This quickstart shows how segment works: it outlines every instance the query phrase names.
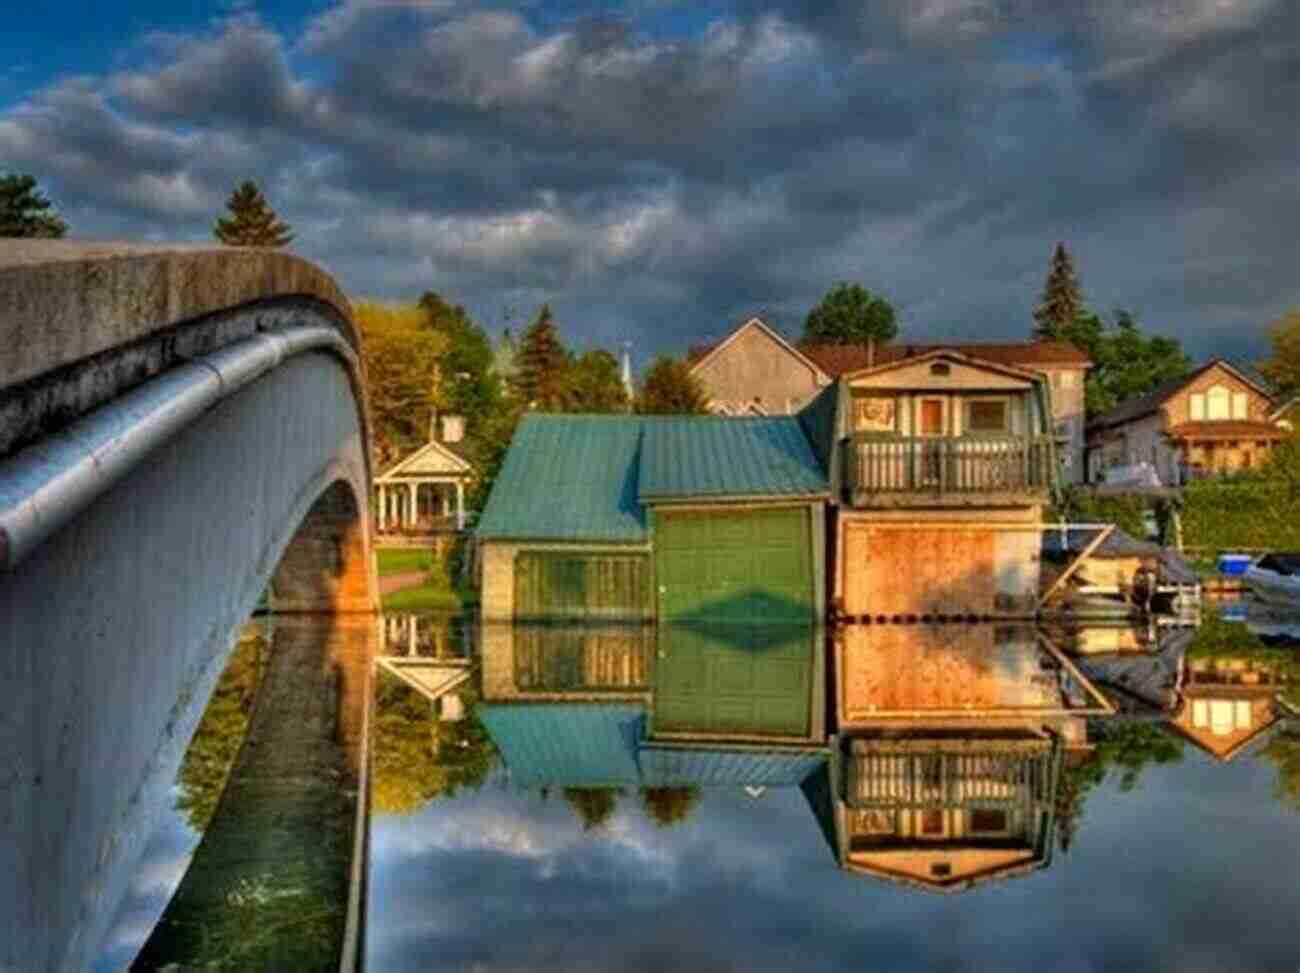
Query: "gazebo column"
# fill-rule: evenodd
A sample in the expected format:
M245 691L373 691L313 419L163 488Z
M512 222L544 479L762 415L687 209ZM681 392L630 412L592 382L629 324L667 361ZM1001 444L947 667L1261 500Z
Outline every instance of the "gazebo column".
M416 484L411 482L408 486L408 501L409 503L407 525L414 528L416 522L416 502L417 498L416 491Z
M457 503L457 529L463 532L465 525L463 482L457 479L456 483Z

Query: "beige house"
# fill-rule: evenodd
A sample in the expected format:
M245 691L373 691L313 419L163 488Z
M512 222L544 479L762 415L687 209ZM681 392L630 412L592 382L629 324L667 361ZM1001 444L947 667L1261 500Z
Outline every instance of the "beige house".
M833 588L839 616L848 618L975 614L1033 614L1040 592L1038 552L1042 508L1058 475L1050 416L1050 394L1044 373L980 359L953 349L938 349L847 370L802 415L828 465L838 515L835 519Z
M1057 454L1063 479L1075 483L1083 478L1084 422L1084 382L1090 363L1085 353L1070 343L1053 341L997 343L845 345L821 343L793 345L756 316L746 321L720 342L691 349L692 374L702 383L714 412L729 415L796 413L821 390L846 374L924 356L943 349L993 364L1038 373L1050 389L1052 430L1059 443Z
M1141 463L1151 464L1163 484L1178 485L1191 476L1248 469L1263 462L1271 449L1287 434L1269 390L1224 360L1213 359L1188 376L1165 383L1145 395L1125 402L1088 423L1088 478L1095 483L1103 479L1107 469Z
M1180 688L1180 704L1170 720L1170 727L1221 761L1231 760L1249 744L1283 718L1294 714L1280 696L1284 684L1272 667L1246 658L1219 657L1191 659L1186 663Z

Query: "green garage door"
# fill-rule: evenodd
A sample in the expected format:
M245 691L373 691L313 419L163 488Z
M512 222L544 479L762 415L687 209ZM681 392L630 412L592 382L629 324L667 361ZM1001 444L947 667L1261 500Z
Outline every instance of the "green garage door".
M655 512L654 532L660 620L699 619L733 622L807 622L814 619L810 518L808 507L757 510L706 512Z
M654 734L689 734L795 738L808 739L811 733L813 674L816 630L808 626L683 626L661 627L652 712Z
M650 617L649 558L644 554L574 554L559 552L520 552L515 561L515 618L520 619L545 620L639 620Z

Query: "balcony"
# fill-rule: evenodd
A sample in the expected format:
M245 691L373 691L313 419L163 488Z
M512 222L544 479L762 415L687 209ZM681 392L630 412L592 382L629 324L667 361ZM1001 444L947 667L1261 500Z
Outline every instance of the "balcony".
M845 463L849 502L856 507L960 506L1011 505L1046 501L1053 479L1053 444L1050 437L884 437L858 434L847 442Z

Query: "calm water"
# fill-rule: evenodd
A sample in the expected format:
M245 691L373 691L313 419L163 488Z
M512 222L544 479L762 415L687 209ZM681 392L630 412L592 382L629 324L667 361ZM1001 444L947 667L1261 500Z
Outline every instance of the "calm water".
M1296 628L1252 615L1253 639L1214 620L1199 629L1037 629L1020 626L868 626L832 637L817 629L473 628L449 617L385 618L372 707L370 861L365 947L368 970L603 970L1075 969L1300 970L1300 728L1271 680L1297 671ZM97 971L124 969L150 934L185 873L221 787L220 758L234 754L261 655L237 654L108 939Z
M370 970L523 970L1058 969L1297 970L1300 960L1300 728L1270 703L1249 714L1235 700L1273 697L1248 670L1277 671L1273 647L1252 661L1220 660L1206 645L1232 630L1107 633L1053 632L1053 644L1080 652L1078 680L1036 638L1008 628L901 632L879 626L829 647L829 660L867 652L877 662L919 651L946 659L932 682L891 679L855 686L819 683L821 633L746 642L739 633L599 633L484 632L458 650L479 666L476 678L442 694L390 673L379 679L367 943ZM904 797L903 771L878 773L877 800L851 844L862 854L841 854L825 794L855 788L852 770L803 769L811 750L793 741L809 726L803 691L824 691L831 731L891 752L902 743L919 749L917 779ZM1018 799L1004 770L979 770L952 784L935 754L1013 744L996 738L1032 710L1026 722L1054 727L1053 744L1014 743L1061 755L1023 829L1004 817ZM1125 665L1159 661L1161 650L1175 667L1238 673L1204 678L1196 722L1160 710L1160 676L1142 684ZM899 827L908 800L926 792L953 813L1004 831L996 837L867 835ZM1097 706L1080 683L1097 686L1116 713L1085 715ZM984 680L972 695L942 681L955 673ZM853 729L837 725L836 715L874 707ZM692 682L727 700L711 706L691 696ZM946 892L932 890L970 867L973 878ZM869 724L907 711L908 721L885 731ZM914 851L923 860L909 877L904 857ZM1104 676L1131 683L1132 691L1105 685ZM664 740L681 758L664 763Z

